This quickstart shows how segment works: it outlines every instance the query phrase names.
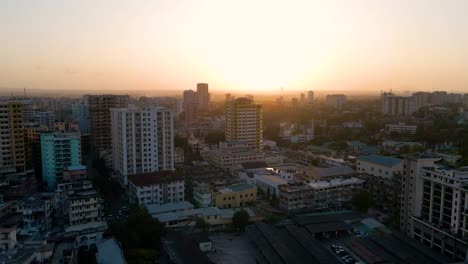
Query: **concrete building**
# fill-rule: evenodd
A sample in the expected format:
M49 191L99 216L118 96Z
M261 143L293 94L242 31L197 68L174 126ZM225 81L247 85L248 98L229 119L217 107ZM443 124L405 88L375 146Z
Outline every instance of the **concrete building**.
M220 188L215 192L214 197L214 203L216 207L221 208L235 208L247 206L247 204L255 201L256 199L257 190L256 187L249 184L243 183L240 183Z
M219 149L210 150L203 154L204 158L208 161L214 165L224 169L231 169L242 163L252 161L260 161L264 160L265 156L260 150L250 147L242 143L237 144L233 144L229 146L221 146L224 144L221 144Z
M194 185L193 190L193 196L194 200L199 207L204 208L213 206L213 200L214 196L213 191L213 187L211 184L205 183L198 183Z
M225 137L227 142L244 142L250 147L260 150L263 148L262 139L263 141L263 117L262 106L254 103L246 98L239 98L232 101L226 105Z
M184 163L184 149L179 147L177 147L176 146L175 151L174 163Z
M0 142L0 176L19 171L24 171L26 163L25 156L24 138L23 131L23 122L22 117L23 105L21 102L13 101L0 101L0 129L1 133Z
M309 104L312 104L314 100L314 91L308 91L307 96L307 100Z
M197 122L198 114L198 103L199 105L197 94L195 91L191 90L185 90L183 93L183 110L185 114L185 123L188 124L192 124L196 122Z
M415 107L413 101L411 97L407 97L397 96L392 93L382 93L382 114L392 116L407 116L411 115L415 111Z
M417 217L421 216L423 193L423 187L422 168L433 168L438 166L434 163L440 160L440 157L436 155L420 153L416 153L412 154L404 155L403 164L402 186L401 197L400 230L410 236L412 235L413 229L413 216Z
M360 179L352 177L352 178L335 179L327 180L318 180L309 182L308 185L313 189L314 193L314 203L313 205L315 209L326 208L335 208L340 209L344 205L351 202L354 193L358 190L363 188L364 181Z
M279 186L288 184L288 181L276 175L273 175L269 173L254 173L254 182L258 189L262 190L262 191L266 196L270 195L270 197L279 197L280 193Z
M398 133L402 133L415 134L417 130L417 125L407 125L404 123L401 123L397 124L387 124L385 125L385 129L386 133L393 133L391 132Z
M23 218L24 228L27 229L34 229L39 231L44 232L48 230L52 227L53 219L58 208L58 194L53 192L44 192L35 194L25 199L19 200L16 204L16 213L22 214Z
M101 221L102 209L103 209L102 200L96 190L92 189L88 189L86 190L82 190L73 194L68 195L69 217L69 226L86 224L93 223Z
M63 172L65 167L81 165L81 148L80 137L78 133L50 133L48 134L41 134L41 147L42 169L43 181L49 190L55 190L57 183L63 180Z
M56 117L55 118L55 114L53 111L49 111L41 110L40 111L36 111L33 116L33 122L38 124L42 126L46 126L49 130L54 130L54 124Z
M449 257L454 261L461 261L465 259L468 246L468 167L464 167L456 169L452 169L445 167L421 167L417 176L419 180L416 187L417 192L415 198L414 213L409 220L413 224L408 230L408 235L425 245Z
M128 184L129 196L131 201L140 205L143 206L154 204L158 205L170 202L175 202L184 201L185 189L185 184L182 176L178 175L173 171L159 171L157 172L150 172L139 174L129 176Z
M91 124L92 140L94 147L101 151L109 151L111 148L111 114L110 109L115 108L124 108L128 106L129 100L129 95L90 95L88 104L89 108L90 120Z
M87 101L79 101L81 102L74 103L72 106L72 117L77 123L79 127L80 132L83 134L87 134L91 132L91 124L90 119L89 106Z
M342 94L333 94L331 95L327 95L326 98L326 104L337 109L342 109L344 104L346 103L347 99L346 95Z
M210 105L210 94L208 88L208 84L206 83L197 83L197 92L196 92L198 104L198 108L201 110L208 110Z
M358 173L363 173L379 177L390 179L395 176L403 173L403 161L399 159L395 158L389 157L373 154L368 156L360 156L357 160L356 165L356 169Z
M159 107L139 108L132 106L128 108L111 109L112 146L113 168L115 175L123 186L127 185L127 179L128 175L174 169L174 138L173 113L169 110L165 108Z
M296 211L308 208L314 208L314 191L312 187L305 183L301 182L296 183L285 184L279 186L279 207L289 212Z

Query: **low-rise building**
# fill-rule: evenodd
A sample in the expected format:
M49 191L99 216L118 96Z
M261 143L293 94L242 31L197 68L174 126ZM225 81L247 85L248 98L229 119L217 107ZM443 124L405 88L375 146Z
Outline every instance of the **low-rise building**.
M263 193L268 196L268 195L272 196L279 197L280 193L279 186L284 185L288 183L288 181L276 175L269 173L254 173L254 179L253 179L258 189L262 190Z
M42 232L48 230L52 227L53 219L58 208L58 194L53 192L44 192L35 194L25 199L19 200L16 205L16 212L23 215L23 221L26 228L30 228L32 227L36 228Z
M69 225L79 225L91 223L96 222L100 222L103 208L102 204L102 200L96 191L92 189L84 190L68 196L69 216Z
M357 178L352 177L350 178L337 179L327 180L321 180L309 182L308 186L311 186L314 191L314 209L327 208L340 208L347 203L351 202L354 192L358 190L363 188L364 181Z
M396 158L379 155L375 155L364 156L360 156L357 160L356 165L356 169L358 173L363 173L379 177L390 179L399 174L403 173L403 164L402 160Z
M210 150L205 153L205 157L208 161L214 165L224 169L229 169L233 168L242 163L252 161L264 161L264 154L259 150L255 148L249 147L244 144L240 144L226 147L221 147L221 144L219 149Z
M278 186L279 192L279 207L287 211L295 211L314 207L314 191L312 187L307 184L303 182L293 183L285 184Z
M256 187L249 184L243 183L240 183L232 185L226 187L220 188L217 190L214 196L214 203L216 207L223 208L232 208L243 207L250 203L255 201L256 199L257 190Z
M141 206L151 204L161 204L169 202L184 201L185 185L183 177L177 174L173 171L160 171L156 172L150 172L128 176L129 184L128 188L130 200L135 203L139 204Z
M213 206L213 197L214 199L213 192L213 188L211 184L205 183L196 183L193 189L193 197L198 206L204 208Z
M389 124L385 125L385 131L388 133L393 133L391 132L398 133L404 133L415 134L417 129L417 125L407 125L404 123L401 123L397 124Z

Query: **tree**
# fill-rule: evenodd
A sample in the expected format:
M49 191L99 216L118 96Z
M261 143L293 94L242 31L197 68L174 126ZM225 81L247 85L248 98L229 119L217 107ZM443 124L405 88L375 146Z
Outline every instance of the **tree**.
M232 223L235 228L243 232L244 230L245 232L245 228L248 224L249 220L249 214L244 210L240 210L235 212L232 219Z
M197 217L196 220L195 227L204 231L207 231L209 229L209 225L203 218L199 217Z
M353 203L356 208L360 211L363 212L367 212L370 207L372 204L372 199L371 194L367 191L363 189L361 189L354 194L353 199Z
M129 215L125 223L112 223L110 226L110 230L116 238L117 240L121 242L127 259L129 263L138 263L138 261L132 261L131 257L133 256L141 259L141 254L132 254L135 253L146 253L143 255L151 255L153 251L157 252L161 246L161 238L166 232L165 226L159 220L154 218L143 208L133 204L129 209Z

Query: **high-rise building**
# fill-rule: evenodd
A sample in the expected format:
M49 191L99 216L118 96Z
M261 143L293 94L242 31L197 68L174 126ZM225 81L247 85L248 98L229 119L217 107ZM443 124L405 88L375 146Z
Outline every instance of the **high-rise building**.
M346 103L347 99L346 95L340 94L334 94L330 95L327 95L326 98L326 104L333 107L337 109L342 109L343 105Z
M89 109L88 102L83 100L72 105L72 117L77 123L79 127L79 129L82 134L86 134L90 133L90 122Z
M305 95L306 94L302 93L300 95L300 102L301 104L305 104Z
M40 111L36 111L33 115L33 122L38 124L42 126L46 126L49 130L53 130L54 128L55 117L55 113L52 111L38 110Z
M415 110L415 107L412 98L410 97L397 96L392 93L382 93L382 115L399 116L407 116L413 114Z
M81 165L81 143L79 134L74 132L62 133L59 132L55 133L47 133L41 134L41 145L42 171L43 181L49 190L55 190L57 183L62 181L64 168L68 166L76 166Z
M170 110L160 107L138 108L134 106L130 106L129 108L111 109L112 152L113 162L113 169L122 185L127 185L128 176L137 174L174 169L174 139L173 114Z
M309 104L312 104L314 100L314 91L308 91L307 95L307 99Z
M225 102L227 103L233 100L234 98L231 93L226 93L225 96Z
M129 95L89 95L89 110L91 125L92 136L92 140L94 147L101 151L106 151L111 149L111 132L110 109L115 108L124 108L128 106L129 100Z
M11 173L24 170L26 162L25 157L24 137L23 130L23 121L22 119L23 103L15 101L5 101L0 103L0 129L1 133L0 142L0 176Z
M418 109L425 106L430 105L430 103L431 93L427 92L417 92L412 94L412 100L416 109Z
M439 157L431 155L412 154L406 156L404 162L405 170L402 183L401 230L414 239L440 253L449 257L455 262L465 259L468 246L468 232L467 228L468 218L468 185L467 181L468 175L468 167L455 169L435 164Z
M198 99L198 106L200 110L208 110L210 105L210 94L208 88L208 84L206 83L198 83L197 86L197 90L196 94Z
M188 123L195 123L197 120L198 106L199 104L197 96L197 92L195 92L192 90L185 90L183 93L183 108L185 116L185 122Z
M227 142L244 142L249 146L261 150L262 148L263 134L262 136L263 128L263 117L262 106L246 98L237 98L226 105L226 114L225 137Z

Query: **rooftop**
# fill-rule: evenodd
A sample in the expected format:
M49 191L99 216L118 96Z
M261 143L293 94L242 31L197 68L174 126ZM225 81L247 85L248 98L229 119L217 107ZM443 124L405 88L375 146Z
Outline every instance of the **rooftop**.
M342 176L351 174L355 173L353 169L347 166L338 166L326 168L314 167L312 166L310 171L312 175L311 176L320 178L325 177L329 177Z
M97 263L104 264L108 264L106 263L113 264L122 264L126 263L123 253L117 242L114 238L110 239L106 239L96 243L97 249L96 257Z
M255 188L255 186L245 183L238 183L240 184L236 184L229 186L225 187L229 189L233 192L240 192L253 189Z
M364 183L364 180L352 177L352 178L341 179L323 180L310 182L308 185L315 189L344 186L354 184L360 184Z
M264 168L268 167L268 164L266 162L262 161L249 161L251 162L247 162L241 163L242 168L245 169L251 169Z
M155 185L166 182L175 181L182 181L183 177L175 173L175 171L158 171L156 172L151 172L139 174L131 175L128 178L130 182L137 186L142 186Z
M194 205L187 201L181 201L179 202L173 202L167 203L160 205L155 204L151 205L146 205L147 211L148 209L149 214L158 214L176 211L191 209L193 209Z
M385 156L373 154L372 155L366 156L361 156L357 159L360 161L364 161L369 162L383 166L388 167L393 167L400 164L402 161L401 159Z

